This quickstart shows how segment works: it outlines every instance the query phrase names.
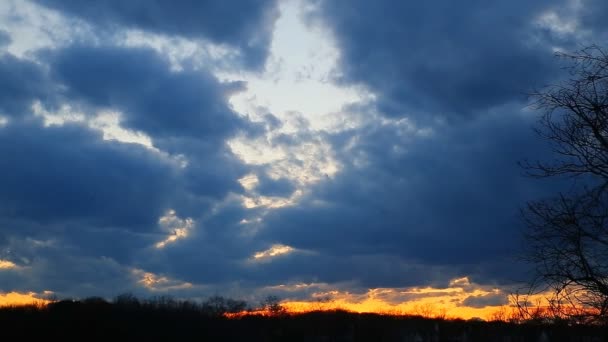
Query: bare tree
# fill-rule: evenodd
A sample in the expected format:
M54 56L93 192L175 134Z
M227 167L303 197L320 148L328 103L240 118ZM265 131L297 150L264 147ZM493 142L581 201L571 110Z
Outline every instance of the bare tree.
M273 295L269 295L262 301L261 305L263 310L267 311L269 315L275 316L279 316L283 315L287 313L287 309L281 304L281 301L279 297Z
M532 285L530 294L537 292L550 293L548 309L555 317L585 322L594 321L607 321L608 311L608 54L600 47L592 46L573 54L558 54L569 63L568 69L570 78L558 84L532 94L534 100L533 107L541 112L537 133L551 145L556 158L549 162L522 163L531 176L540 178L562 176L573 181L572 190L562 193L551 199L529 202L522 213L527 225L526 238L527 244L526 257L535 267L537 276ZM525 313L529 307L528 300L518 303Z

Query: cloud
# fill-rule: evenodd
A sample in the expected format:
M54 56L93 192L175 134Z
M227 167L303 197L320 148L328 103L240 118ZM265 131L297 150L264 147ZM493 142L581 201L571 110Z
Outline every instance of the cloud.
M12 40L10 34L7 32L3 30L0 30L0 48L3 48L11 43Z
M39 65L31 61L18 58L10 54L7 53L0 55L0 97L0 115L11 116L13 117L26 115L30 108L33 100L37 98L45 99L47 103L52 104L50 84L44 71Z
M10 269L17 268L17 265L14 263L8 260L1 260L0 258L0 269Z
M477 308L481 308L489 306L497 306L504 305L508 304L508 299L506 294L502 293L488 293L490 294L478 295L472 295L466 298L462 303L463 306L467 306Z
M263 172L258 178L259 183L257 185L255 189L260 194L267 196L272 196L289 197L295 190L295 186L289 179L283 178L274 179L270 177Z
M422 137L402 133L395 125L372 125L350 132L347 139L335 135L333 140L344 169L334 177L321 182L296 206L275 210L264 217L264 228L259 231L262 239L317 253L314 257L303 255L282 261L287 264L280 270L286 279L307 274L303 281L337 282L354 279L362 282L362 286L380 286L384 283L422 285L432 282L445 285L451 278L469 275L478 283L508 283L522 278L522 268L514 268L514 254L518 251L522 223L518 216L518 209L527 199L548 193L556 184L543 184L524 177L516 162L526 156L533 158L541 156L547 151L531 131L529 117L509 116L503 112L462 125L436 128L432 134ZM349 143L356 138L357 144Z
M208 246L219 243L208 256L223 255L234 236L221 233L224 223L230 222L237 228L244 209L238 204L233 212L224 208L218 215L211 214L231 193L243 191L237 180L249 171L229 149L225 139L237 134L254 134L260 129L233 111L227 103L228 94L243 85L222 83L205 70L172 71L168 61L150 49L74 45L35 53L38 62L31 62L6 54L3 59L6 86L0 94L8 99L3 104L9 119L0 129L0 153L6 156L0 162L0 186L4 189L0 195L0 245L1 259L17 264L18 269L3 272L3 290L26 288L38 292L51 288L58 293L70 295L112 295L124 289L146 291L129 270L141 263L151 268L179 274L181 255L173 252L191 237L203 236ZM118 129L148 136L151 146L108 139L100 129L92 124L107 112L116 113ZM166 229L159 220L168 212L183 221L192 218L187 237L177 239L156 254L155 244L168 238ZM74 121L60 120L46 125L33 106L33 102L49 115L60 108L79 112ZM199 260L188 272L198 269L205 263ZM236 256L222 257L230 261L240 256ZM214 278L214 271L205 275Z
M524 99L523 93L537 85L542 85L551 78L553 62L550 47L545 41L536 39L535 18L556 4L548 1L513 1L501 4L470 1L456 3L452 1L404 2L386 1L319 1L319 7L309 16L315 20L320 19L334 34L341 52L340 81L350 83L361 83L369 87L376 96L381 111L388 116L397 117L410 116L422 121L437 117L452 119L476 116L495 106Z
M260 263L253 265L242 272L246 280L244 284L254 287L291 283L300 283L321 282L334 285L348 283L348 290L359 291L365 289L381 287L394 287L427 285L441 287L447 286L448 279L457 275L459 270L449 267L418 263L406 260L390 253L367 253L352 251L343 254L309 251L302 251L279 257L264 263Z
M239 222L250 215L240 202L235 200L229 200L224 203L216 203L213 209L201 215L200 210L195 225L189 230L187 238L177 240L161 249L153 248L141 250L138 256L138 266L150 272L165 274L172 277L188 282L218 287L235 282L245 281L244 264L255 252L262 249L261 245L255 241L251 235L247 233L246 227Z
M237 181L246 171L240 161L230 151L224 140L241 132L245 134L256 134L259 128L233 111L227 103L228 95L244 85L237 83L221 83L206 70L192 70L172 71L168 61L153 50L144 48L98 47L74 45L57 51L47 51L39 55L49 64L53 78L65 88L63 96L71 103L84 108L84 112L94 116L98 111L110 109L121 113L120 126L149 135L155 147L174 156L183 156L188 166L182 171L184 190L199 196L217 199L224 196L230 191L242 191L241 185Z
M74 220L94 223L98 225L119 225L134 230L149 229L168 205L166 194L170 193L174 166L157 154L139 145L104 141L99 133L78 125L71 125L44 127L39 122L10 124L0 130L0 152L4 156L0 162L1 169L0 186L3 190L0 196L0 215L4 218L25 219L49 223Z
M88 104L102 108L115 108L126 114L122 123L125 127L145 132L153 137L177 136L186 137L203 137L208 140L215 138L222 139L226 135L245 125L243 120L229 109L225 99L234 88L235 84L222 84L205 70L175 72L171 71L169 63L153 50L144 48L97 47L76 45L48 53L42 56L44 60L49 62L55 79L67 88L66 97L73 101L81 100Z
M351 289L362 288L416 286L448 287L453 278L469 276L477 283L507 285L525 279L527 270L524 264L515 266L523 227L517 210L528 199L547 195L560 184L540 182L524 177L516 162L524 157L537 158L548 152L532 131L533 118L512 106L482 118L458 125L442 125L427 132L403 121L372 122L362 127L325 136L343 167L339 172L312 185L294 205L270 210L241 208L236 203L220 208L199 223L193 234L156 254L157 262L146 265L146 269L171 275L188 282L218 286L235 283L244 288L257 288L289 283L306 283L349 284ZM250 263L251 255L283 245L296 250L261 263Z
M176 35L194 39L209 40L219 45L227 44L241 51L244 64L251 67L263 67L269 45L273 25L278 15L275 0L248 0L235 2L231 1L176 1L168 0L142 1L129 1L128 3L118 0L100 2L93 5L78 1L50 0L36 0L41 4L57 10L67 16L77 16L95 25L98 30L111 32L116 30L137 29L172 36Z
M589 0L581 3L582 9L580 15L580 24L585 28L592 31L592 34L597 37L595 43L600 43L605 40L608 34L608 25L604 19L603 21L603 15L608 9L608 5L605 1L599 0Z

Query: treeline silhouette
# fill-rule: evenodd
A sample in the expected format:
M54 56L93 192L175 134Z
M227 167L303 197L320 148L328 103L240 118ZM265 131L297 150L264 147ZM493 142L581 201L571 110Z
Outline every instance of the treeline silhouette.
M0 336L1 340L60 339L68 338L90 341L124 340L211 341L391 341L431 342L452 341L470 342L479 341L524 342L551 341L562 342L593 342L606 341L608 337L606 327L539 322L513 323L496 321L431 319L418 316L405 316L374 314L360 314L340 310L318 311L303 313L288 313L279 304L276 297L269 297L254 311L244 301L215 296L201 302L183 301L163 296L143 300L127 294L119 296L112 301L97 297L80 300L60 300L49 303L6 307L0 308Z

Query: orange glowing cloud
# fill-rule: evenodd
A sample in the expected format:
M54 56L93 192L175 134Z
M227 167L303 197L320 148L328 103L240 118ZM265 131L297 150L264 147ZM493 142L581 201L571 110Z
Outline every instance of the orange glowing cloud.
M8 260L6 260L0 259L0 270L13 269L14 269L19 267L14 263Z
M454 279L447 288L418 287L406 288L381 288L369 289L365 293L357 294L346 291L332 290L328 284L308 284L280 285L268 288L271 290L280 291L287 294L308 288L320 290L312 293L313 300L286 300L281 304L291 312L304 312L314 310L323 310L342 309L362 313L366 312L403 315L404 314L432 317L469 319L474 318L490 319L494 318L497 312L509 314L513 309L506 306L508 298L508 293L500 289L473 283L466 277ZM489 299L486 304L484 300Z
M292 247L288 246L287 245L275 244L268 249L263 251L257 252L253 255L253 258L257 260L262 260L272 258L277 256L286 255L296 250Z
M175 279L168 278L168 277L156 274L139 269L132 269L131 274L135 277L138 284L151 291L162 291L179 290L192 288L194 286L192 283L180 281Z

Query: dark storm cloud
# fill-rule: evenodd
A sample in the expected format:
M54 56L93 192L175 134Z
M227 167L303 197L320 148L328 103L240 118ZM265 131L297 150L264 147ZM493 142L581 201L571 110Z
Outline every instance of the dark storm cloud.
M156 224L155 220L167 209L171 201L187 206L200 206L201 202L189 203L187 194L218 199L230 191L239 191L238 176L244 173L244 167L231 153L224 140L239 130L248 130L248 121L242 119L228 107L226 95L235 89L235 84L221 84L214 77L203 71L191 72L171 72L168 64L152 50L122 48L73 46L56 51L46 51L38 55L51 71L49 78L38 64L5 54L0 61L3 87L0 92L3 114L15 117L16 122L0 130L4 158L2 162L4 189L2 214L6 217L46 220L94 217L111 226L115 221L127 225ZM167 158L138 145L104 141L100 132L76 125L42 127L37 120L27 119L32 101L37 99L51 109L58 97L71 104L80 104L89 115L102 108L124 111L122 126L146 132L152 136L156 146L174 155L183 155L189 165L176 171L176 161L170 166Z
M598 0L589 0L582 2L582 14L579 20L581 25L586 29L591 30L594 35L598 37L596 43L600 44L608 38L608 24L605 19L605 16L608 11L608 4L606 1Z
M226 102L229 94L243 87L241 83L221 83L212 75L204 70L171 71L167 61L152 50L134 48L73 46L59 51L40 54L49 62L54 78L66 87L65 96L69 101L97 109L110 109L122 111L121 126L149 134L157 148L174 155L183 155L189 164L182 172L184 190L195 195L219 199L229 191L237 192L243 190L237 180L246 170L225 144L226 139L240 132L254 134L260 129L233 111Z
M214 76L205 71L194 71L172 72L168 62L151 49L107 47L74 46L41 56L50 63L53 76L68 89L65 95L71 100L81 100L96 107L117 109L125 112L123 125L129 128L143 131L155 138L169 136L192 137L202 137L206 140L221 139L238 129L245 127L245 122L228 107L226 100L229 93L234 90L234 84L221 85Z
M350 251L346 254L336 254L313 251L299 250L283 255L262 259L253 259L254 254L268 249L272 246L257 238L248 235L243 225L234 222L234 218L241 217L243 213L233 213L231 218L207 220L200 224L187 239L177 241L161 250L151 250L141 258L139 265L148 270L168 275L185 281L219 287L223 284L231 284L238 283L242 289L253 289L280 284L321 282L333 284L345 282L353 283L351 289L363 290L369 287L414 286L421 285L421 278L424 285L447 286L449 280L460 275L459 271L450 267L421 264L407 261L397 255L366 253L359 254L355 251Z
M261 248L260 243L254 240L253 236L244 231L245 226L239 222L244 218L250 218L250 213L237 202L230 202L197 219L196 225L186 239L178 240L162 249L157 249L145 251L140 261L141 267L154 272L164 273L176 278L191 282L216 285L224 283L237 282L243 280L243 263Z
M430 126L434 133L429 136L415 132L407 124L395 125L372 124L328 137L332 142L343 170L332 178L323 181L297 206L279 209L266 216L262 236L269 244L282 243L310 253L294 254L256 266L267 279L331 282L355 281L364 286L437 285L446 287L451 277L469 275L478 283L509 283L525 279L525 265L513 267L523 227L517 211L527 200L547 195L560 188L560 184L535 181L524 177L516 162L526 157L541 158L549 151L530 129L534 122L532 116L524 117L521 112L526 92L561 77L550 48L555 45L571 46L573 37L562 37L534 22L547 11L559 9L556 3L547 1L492 4L476 1L454 3L447 1L422 2L374 1L320 1L310 19L321 18L335 35L341 52L340 82L367 84L377 97L380 112L384 115L406 117ZM427 272L409 272L399 265L418 265ZM438 124L426 118L448 117L447 124ZM468 117L468 120L450 120L456 117Z
M527 200L547 193L549 186L523 177L516 161L526 156L533 158L541 156L546 151L530 130L531 121L505 112L459 126L443 126L426 138L400 134L398 128L386 126L365 127L355 132L345 133L345 140L334 137L344 169L334 179L323 181L301 205L277 210L266 217L266 227L261 234L268 240L319 253L324 257L349 258L356 255L362 263L366 257L380 265L382 261L371 257L383 254L411 264L451 269L442 275L444 285L453 276L474 275L475 282L513 281L518 272L511 269L520 244L521 223L517 210ZM369 268L370 276L366 280L354 265L345 264L332 270L321 268L317 272L320 282L341 273L380 287L381 282L424 285L429 279L422 273L418 276L396 268L394 272L379 272L383 267ZM302 267L285 267L285 274L298 275ZM347 142L351 134L358 136L358 142L353 149Z
M170 136L159 138L152 137L156 147L175 156L183 164L175 184L176 190L171 195L176 195L171 200L180 217L199 217L230 193L240 193L244 190L237 180L248 172L248 168L235 156L225 142L226 137L221 138L212 134L208 137L203 134L196 137L190 137Z
M139 145L104 141L100 133L79 125L70 125L43 127L41 122L31 119L22 121L14 120L0 130L0 152L3 157L0 163L0 185L3 190L0 195L0 258L12 261L18 265L18 269L0 272L2 291L20 290L33 291L53 290L62 296L111 295L134 286L127 264L133 261L132 256L162 237L157 224L158 217L169 207L176 182L177 166L159 154Z
M0 271L0 281L2 285L2 291L31 291L40 293L46 290L51 290L60 298L96 296L112 297L123 292L132 291L136 289L134 278L128 268L107 257L99 256L92 257L82 256L76 256L68 250L59 246L46 246L31 252L34 256L27 265L22 266L18 269ZM13 247L18 251L31 250L32 240L13 240Z
M104 141L100 133L77 125L43 127L39 122L27 124L15 123L0 129L0 167L1 171L0 184L0 215L4 218L25 219L50 223L59 221L68 222L72 220L90 222L96 225L120 225L132 230L148 229L156 224L156 220L168 206L166 194L170 193L174 167L155 153L139 145Z
M130 28L170 35L178 35L190 38L208 39L218 44L227 44L238 49L244 53L243 60L247 66L258 67L263 66L269 45L273 26L278 13L275 0L260 0L198 1L182 0L128 1L114 0L91 3L74 0L36 0L41 4L58 10L67 15L74 15L97 25L97 30L112 30Z
M209 209L215 207L228 193L242 191L237 179L247 172L246 168L231 152L225 141L236 133L255 134L260 129L232 111L227 102L228 94L243 87L238 83L224 84L205 71L171 71L168 63L152 50L111 47L90 47L78 45L56 50L37 52L38 64L4 54L0 68L5 86L0 89L0 98L4 99L2 110L11 118L7 125L0 127L0 186L3 190L0 194L0 258L13 261L22 268L2 273L2 290L23 289L36 291L50 289L66 295L111 295L118 291L140 287L131 273L133 267L143 264L153 270L168 272L181 267L174 266L189 257L170 255L166 259L153 246L172 233L159 228L158 219L172 207L181 218L191 217L207 224L201 232L208 246L218 243L214 252L200 253L199 263L187 270L195 272L205 265L204 260L224 270L223 261L202 258L244 249L241 241L232 250L229 243L239 230L224 230L223 222L237 227L243 211L241 206L210 216ZM147 133L162 153L137 144L103 140L102 132L80 124L65 124L45 127L29 110L34 100L39 100L44 107L52 111L58 103L66 103L92 117L100 110L116 110L122 113L122 127ZM241 256L240 252L224 257L227 263ZM204 271L207 277L216 277L212 268ZM197 253L199 247L192 246L189 253ZM45 248L34 247L49 243Z
M261 261L249 266L241 272L246 275L243 281L251 286L263 286L293 283L326 283L331 284L350 283L349 290L360 291L365 291L370 288L385 287L427 286L444 287L448 286L449 280L459 275L459 270L449 267L418 263L406 260L394 254L380 252L382 248L378 247L376 253L359 253L355 251L350 251L346 254L328 253L324 251L318 252L295 252L289 255L276 257L265 262ZM336 241L337 245L342 241ZM344 242L348 244L348 239Z
M49 103L50 94L49 83L45 74L41 67L33 62L18 58L10 54L6 53L0 56L0 115L15 116L20 116L29 113L33 100L37 98L42 99Z
M482 113L489 108L523 98L522 93L536 85L543 85L551 76L552 61L550 46L535 39L533 20L546 9L559 5L552 1L512 1L499 3L482 1L370 1L320 1L320 6L313 17L321 17L335 34L342 58L339 68L343 75L342 81L364 83L378 96L378 104L383 113L390 116L413 116L420 120L429 115L433 117L470 116Z
M473 295L466 298L462 303L463 306L468 306L477 308L481 308L489 306L496 306L505 305L509 303L506 293L491 293L484 295Z
M514 267L519 250L522 224L517 211L528 199L541 197L555 189L555 183L544 183L524 177L516 162L526 157L541 158L547 151L531 130L533 116L521 114L515 107L461 125L436 127L432 134L425 136L406 126L373 124L327 137L337 149L343 171L313 187L312 192L297 205L268 212L260 224L252 220L260 214L260 210L247 210L236 204L215 211L213 215L200 220L197 228L191 236L145 258L145 268L191 282L216 285L238 283L244 288L303 282L310 283L349 284L351 290L379 287L426 286L447 287L451 279L466 276L481 284L509 284L526 279L525 264ZM297 249L286 255L254 260L253 255L278 243L288 245ZM357 144L349 143L354 136ZM242 224L243 217L251 222Z

